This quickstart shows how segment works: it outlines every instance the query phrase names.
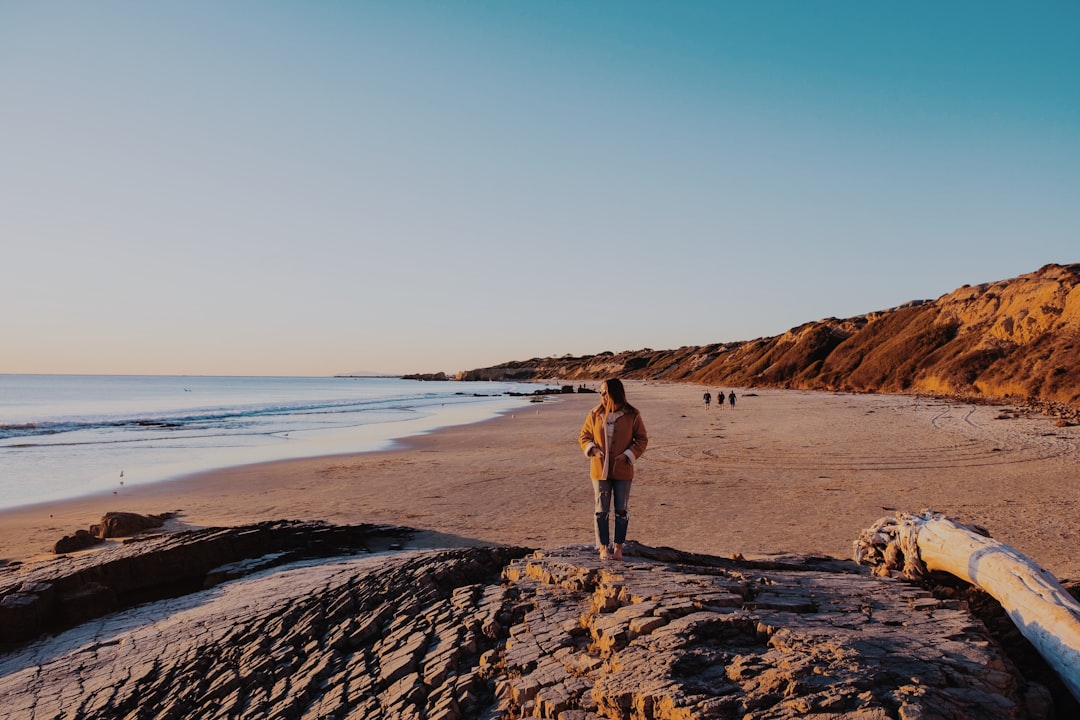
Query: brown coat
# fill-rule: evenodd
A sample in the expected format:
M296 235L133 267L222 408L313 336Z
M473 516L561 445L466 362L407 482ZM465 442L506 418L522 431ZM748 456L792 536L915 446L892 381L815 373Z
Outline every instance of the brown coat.
M593 455L590 460L590 478L594 480L614 479L619 480L632 480L634 476L634 462L645 452L648 442L647 432L640 414L636 411L625 411L615 419L611 448L607 448L607 439L605 425L608 415L602 403L592 409L586 418L579 437L579 444L586 455L594 446L603 450L603 457L612 463L605 476L604 460L600 454Z

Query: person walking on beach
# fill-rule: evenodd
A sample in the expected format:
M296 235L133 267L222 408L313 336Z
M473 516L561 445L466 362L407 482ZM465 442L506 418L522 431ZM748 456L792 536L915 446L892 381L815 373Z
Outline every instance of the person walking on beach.
M622 560L628 525L629 513L628 507L631 485L634 475L634 464L645 452L648 442L647 432L640 412L627 401L623 384L620 379L609 379L600 386L600 403L589 411L580 432L579 445L590 460L590 477L594 491L594 521L595 541L602 561L612 557L616 560ZM609 513L614 501L614 543L612 546L609 524Z
M729 394L728 398L731 409L735 409L736 400L736 396L733 390Z
M704 401L705 409L708 411L710 408L712 397L711 393L707 390L706 390L703 397ZM720 401L722 406L722 394Z
M721 410L724 408L725 394L723 390L719 388L717 396L718 409Z

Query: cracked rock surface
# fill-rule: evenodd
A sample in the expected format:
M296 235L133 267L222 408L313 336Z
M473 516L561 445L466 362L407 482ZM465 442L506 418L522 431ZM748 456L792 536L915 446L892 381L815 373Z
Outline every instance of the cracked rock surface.
M1051 718L1047 694L1040 686L1025 682L962 603L938 600L915 586L862 572L849 562L807 559L761 562L722 559L630 544L627 562L600 562L585 545L540 552L508 547L413 550L301 560L273 568L254 562L246 574L234 564L228 578L206 589L121 609L10 648L0 656L0 706L4 718L271 718L283 720L386 718L556 718L562 720L732 718ZM131 546L132 557L153 550L152 542Z

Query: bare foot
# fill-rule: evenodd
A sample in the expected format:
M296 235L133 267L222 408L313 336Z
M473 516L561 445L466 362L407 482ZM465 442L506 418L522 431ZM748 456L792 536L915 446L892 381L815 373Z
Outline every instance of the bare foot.
M600 560L604 561L609 559L610 556L608 548L605 545L599 548Z
M616 544L614 547L613 559L617 561L621 561L624 559L622 550L624 548L621 544Z

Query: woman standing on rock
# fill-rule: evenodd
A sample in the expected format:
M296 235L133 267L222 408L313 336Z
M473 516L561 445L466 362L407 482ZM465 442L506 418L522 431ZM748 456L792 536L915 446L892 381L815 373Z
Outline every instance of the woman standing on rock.
M638 410L627 402L623 383L618 379L609 379L600 386L600 403L589 411L580 434L579 444L590 459L590 476L593 485L595 502L595 537L602 561L611 557L617 560L623 560L622 551L626 536L628 523L628 504L635 462L645 452L648 441L645 425ZM614 547L610 543L609 522L609 510L613 497L615 514L614 529Z

